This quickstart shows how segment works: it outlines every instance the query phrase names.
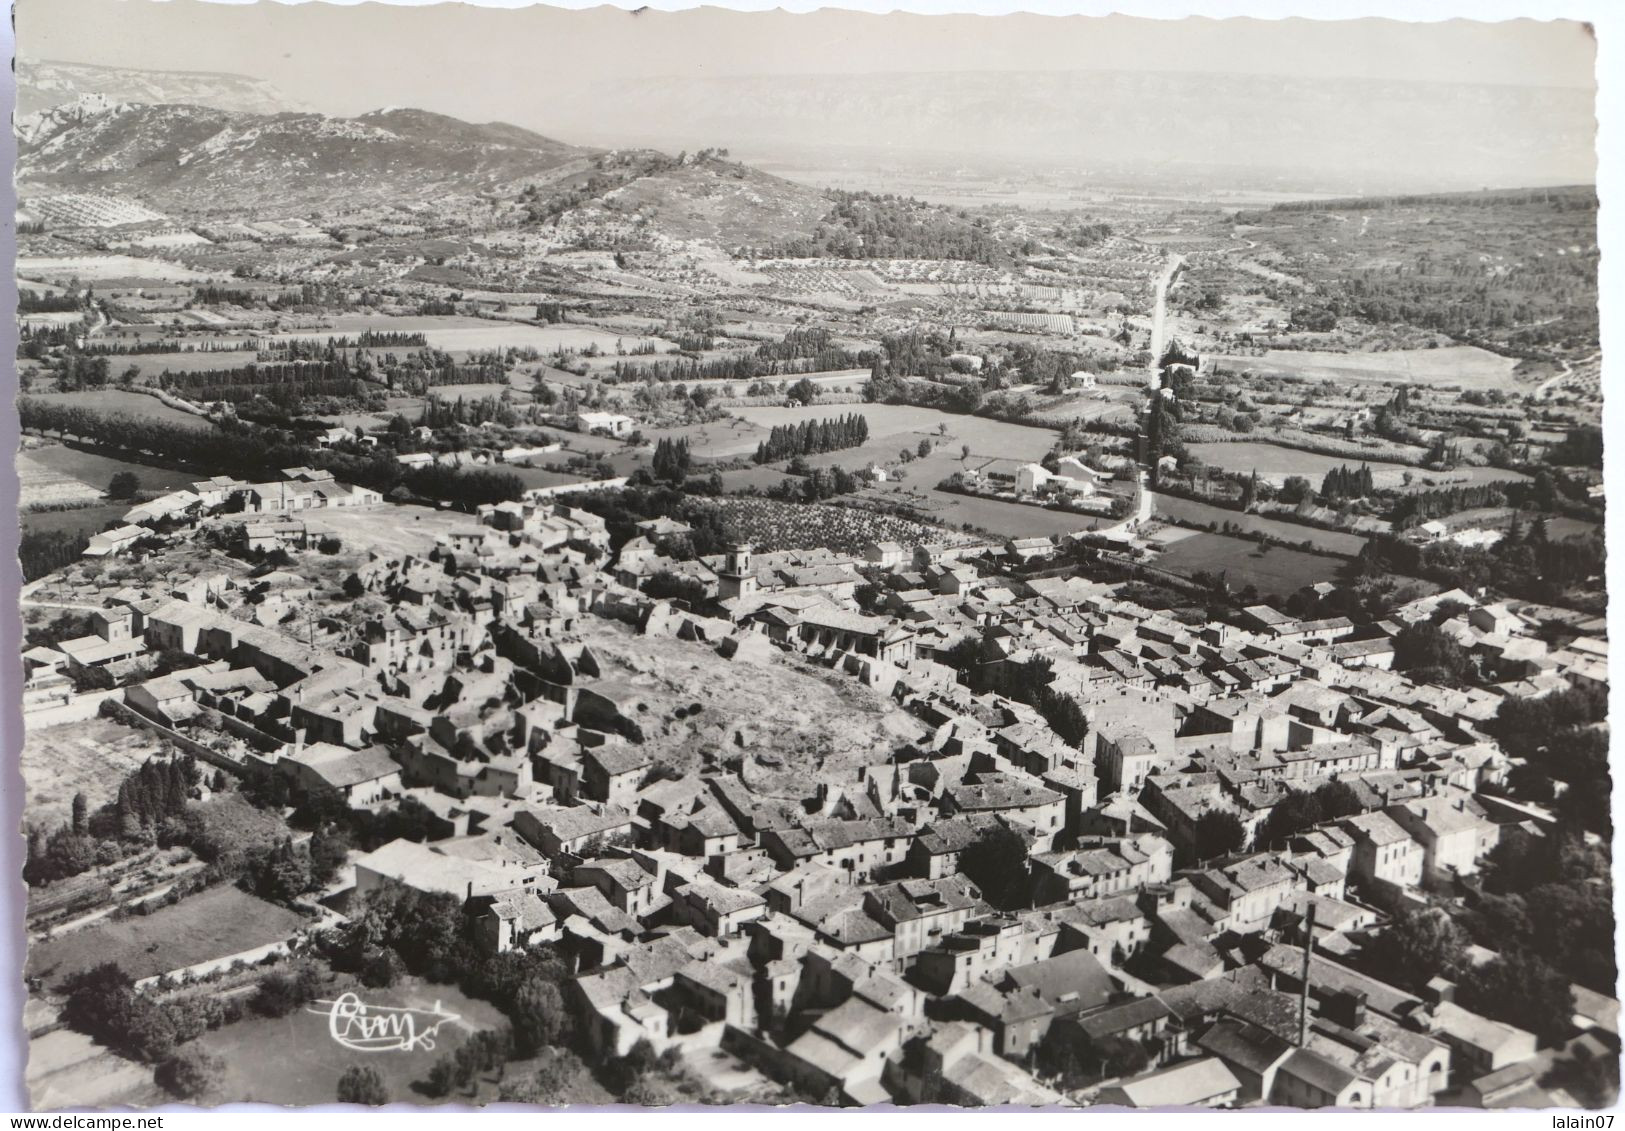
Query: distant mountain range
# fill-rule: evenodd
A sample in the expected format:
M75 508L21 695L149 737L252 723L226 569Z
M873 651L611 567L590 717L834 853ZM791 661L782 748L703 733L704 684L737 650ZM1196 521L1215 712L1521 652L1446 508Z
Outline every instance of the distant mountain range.
M674 150L719 145L751 150L756 159L828 149L846 154L846 168L860 170L867 151L883 164L930 154L970 168L1071 169L1140 180L1348 195L1594 182L1594 123L1590 93L1568 89L1135 72L1009 74L974 73L657 79L588 90L546 106L551 129L600 142ZM26 189L123 192L170 211L306 210L337 205L430 200L447 195L515 190L534 182L587 190L593 150L504 123L475 125L427 110L388 109L343 119L289 108L273 86L244 76L23 62L19 64L18 181ZM619 208L649 207L682 233L757 245L782 221L787 235L807 233L826 203L817 194L755 170L714 162L706 170L618 184Z
M18 68L24 111L17 116L20 191L98 191L124 194L175 213L301 212L374 204L399 204L478 192L505 198L518 214L582 208L602 210L610 218L636 215L671 237L709 239L722 246L761 245L808 236L831 205L819 191L716 157L680 165L651 151L623 152L605 166L592 160L600 153L504 123L477 125L428 111L390 108L344 119L291 108L271 85L237 75L147 71L53 63L25 63Z
M331 118L309 113L255 114L191 105L110 104L95 95L19 119L18 181L24 187L124 192L163 209L204 212L272 207L300 209L334 204L426 200L450 194L492 191L584 160L594 153L503 123L475 125L438 114L408 109L381 110L353 118Z
M1186 176L1206 169L1225 177L1243 170L1261 183L1291 179L1293 188L1351 193L1592 182L1596 168L1593 98L1589 90L1331 78L1318 80L1267 76L1145 71L1053 73L979 72L664 78L588 85L548 104L548 128L603 144L722 145L764 155L802 156L821 147L848 153L863 149L895 159L911 153L956 157L968 166L1006 160L1024 165Z
M84 95L99 95L111 103L182 104L205 106L221 110L266 113L311 111L310 107L290 98L268 81L231 73L148 70L18 58L15 65L18 93L17 114L24 116L79 101Z

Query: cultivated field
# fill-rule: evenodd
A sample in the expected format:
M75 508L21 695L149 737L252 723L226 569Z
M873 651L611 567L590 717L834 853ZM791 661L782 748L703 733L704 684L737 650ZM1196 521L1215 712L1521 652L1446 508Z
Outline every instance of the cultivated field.
M508 472L518 477L527 489L558 486L586 481L586 477L575 473L555 472L542 467L527 467L503 464L495 465L493 469ZM538 457L544 459L559 459L558 454L551 457Z
M747 406L732 410L734 415L762 428L853 413L864 416L868 422L870 442L904 434L937 437L939 428L946 424L947 438L956 443L970 443L974 454L1012 458L1038 458L1048 451L1054 441L1054 433L1045 429L907 405L869 404L815 405L806 406Z
M511 384L503 383L476 383L442 386L435 387L432 392L442 400L454 401L460 398L469 401L485 398L499 398L506 393L513 394L514 390ZM523 404L529 402L529 397L515 396L515 403Z
M613 438L589 433L569 432L558 432L557 436L568 451L584 454L598 455L622 453L628 449L624 442ZM645 430L645 436L657 436L659 430Z
M1232 590L1255 585L1261 594L1285 596L1308 584L1336 579L1343 561L1338 558L1277 547L1267 548L1250 541L1218 534L1194 533L1170 542L1153 563L1164 569L1187 576L1200 572L1225 575Z
M754 453L759 443L768 437L769 429L736 417L732 419L705 423L642 429L652 445L663 439L687 439L691 454L696 460L727 459ZM585 451L592 450L577 442L577 435L565 436L565 443L572 449ZM840 415L838 409L832 408L823 415ZM596 437L582 437L586 440L602 440ZM742 409L735 412L750 411Z
M1248 514L1200 502L1158 494L1156 501L1156 514L1191 523L1233 523L1245 531L1264 534L1292 543L1310 542L1316 549L1348 556L1356 555L1365 547L1366 539L1357 535Z
M66 531L82 534L88 537L105 529L109 523L120 519L132 507L127 501L54 511L25 511L19 515L20 526L23 533L47 533L55 531Z
M896 541L905 545L951 540L955 532L939 528L930 520L920 522L859 507L819 504L811 505L745 497L728 497L704 503L718 511L721 519L735 537L766 550L824 547L840 552L860 553L870 541Z
M76 279L83 285L139 281L160 283L206 281L214 276L173 263L153 258L118 255L43 257L27 256L16 259L16 273L19 279L39 281L64 285Z
M866 418L870 435L866 445L806 457L812 466L864 467L869 462L896 462L900 448L914 448L920 439L930 439L937 457L951 456L957 466L962 445L970 446L973 457L1037 460L1054 445L1055 433L1047 429L905 405L852 403L816 404L808 406L745 406L731 410L736 420L645 432L653 439L667 436L687 438L694 457L730 458L753 453L774 427L855 414ZM910 478L925 476L924 462L907 466ZM938 479L950 472L943 463Z
M1418 349L1363 353L1342 353L1313 351L1269 350L1261 356L1219 356L1216 361L1227 368L1319 380L1457 386L1467 389L1516 391L1525 387L1514 375L1517 359L1504 357L1473 346L1453 346L1434 349Z
M334 316L329 326L318 329L268 335L267 340L274 341L302 338L353 337L366 330L381 332L422 332L431 347L447 351L467 351L532 347L544 353L551 353L561 348L579 351L595 346L602 352L614 355L618 341L629 346L635 343L631 337L588 326L574 325L537 326L521 323L460 316L400 316L357 314ZM673 344L645 337L664 351L676 348Z
M113 389L105 390L29 394L42 402L71 407L77 407L103 414L122 414L135 418L144 418L195 429L204 430L213 427L210 420L166 405L156 397L139 393ZM206 354L201 356L216 358L234 356L227 354Z
M797 479L771 466L760 466L720 473L725 492L734 493L742 492L753 488L764 491L774 487L787 480Z
M291 910L266 902L227 884L207 889L145 916L134 916L118 921L104 920L88 927L31 943L25 972L56 985L70 975L106 962L115 962L134 978L139 979L245 951L287 938L308 921Z
M109 358L110 367L116 375L133 366L139 370L141 383L154 383L157 377L167 370L173 373L188 373L202 370L238 368L255 362L258 354L251 350L221 350L189 350L158 353L118 355ZM156 408L166 409L156 398L143 397ZM235 345L241 341L241 335L233 334L230 343ZM85 394L104 398L107 393Z
M1547 518L1548 537L1553 540L1563 540L1575 537L1590 537L1596 534L1600 527L1597 523L1561 516L1552 516Z
M901 484L887 483L865 490L861 495L891 504L909 506L924 520L959 528L967 525L1003 537L1046 536L1084 531L1111 524L1113 519L1046 508L992 498L965 495L937 490L931 485L940 480L923 474ZM928 461L916 461L909 469L922 466Z
M922 520L957 528L969 525L999 536L1042 536L1086 530L1111 520L994 499L967 496L937 489L937 484L958 472L993 459L1038 460L1053 447L1057 434L1048 429L910 406L863 404L797 408L767 407L735 410L766 427L856 411L868 420L871 438L865 445L805 457L812 467L843 467L854 472L875 463L902 472L902 481L893 480L864 489L861 496L912 509ZM900 461L903 449L912 454L922 438L933 445L928 455ZM741 432L735 454L754 450L757 439L746 442Z
M22 315L19 319L20 324L30 328L71 326L80 321L85 316L79 311L35 313Z
M24 809L28 823L51 829L69 818L74 793L83 792L92 811L113 799L123 778L158 752L157 740L132 728L97 716L88 720L49 727L26 729L21 752L21 768L26 788Z
M32 463L71 477L104 491L114 474L125 471L136 473L143 490L165 491L187 486L201 477L198 473L156 467L123 461L95 452L60 444L53 444L29 449L27 454Z
M1499 482L1526 482L1530 477L1522 472L1487 466L1473 467L1459 467L1444 471L1427 471L1417 470L1410 485L1398 487L1402 491L1419 491L1438 487L1481 484Z
M25 509L33 506L56 505L98 500L102 497L102 490L54 468L50 468L31 459L27 452L18 452L16 463L19 485L19 506Z
M1210 465L1241 474L1257 471L1259 477L1279 486L1289 476L1307 477L1317 491L1327 471L1337 467L1366 465L1371 469L1378 487L1399 487L1406 472L1418 477L1418 470L1401 464L1327 455L1274 445L1265 442L1239 441L1214 443L1198 443L1187 445L1191 454Z

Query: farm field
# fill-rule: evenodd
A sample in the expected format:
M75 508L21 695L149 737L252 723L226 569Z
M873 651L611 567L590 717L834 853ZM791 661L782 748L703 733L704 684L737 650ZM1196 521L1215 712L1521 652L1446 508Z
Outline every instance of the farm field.
M131 367L139 369L141 382L152 384L166 370L173 373L186 373L212 369L237 368L256 362L256 351L232 349L204 350L199 349L158 353L116 355L109 357L110 368L117 374ZM146 397L155 407L164 408L155 398ZM232 345L239 341L235 336ZM101 397L107 394L93 394Z
M111 960L137 980L250 949L287 938L308 921L297 913L257 898L228 884L208 889L147 915L116 921L106 920L85 928L31 943L25 968L29 977L43 977L54 986L70 975Z
M958 467L962 445L971 447L972 458L1040 459L1054 445L1056 434L1048 429L911 406L857 403L802 406L746 406L731 410L741 425L714 424L669 430L672 435L687 434L695 458L749 456L774 427L853 414L864 416L869 426L869 440L865 446L806 457L813 466L837 465L856 468L871 462L895 462L901 447L913 448L921 438L932 440L935 459L951 456L952 468L945 464L927 469L925 461L908 464L908 475L915 480L936 473L933 483ZM669 434L664 430L651 436Z
M92 255L85 256L49 257L27 256L17 258L15 267L18 278L65 285L77 277L81 285L112 283L136 280L161 283L203 281L215 277L177 264L158 259L121 255Z
M1225 575L1233 590L1255 585L1260 593L1284 597L1304 586L1319 581L1334 580L1343 562L1340 558L1278 547L1266 548L1248 540L1217 534L1193 533L1170 542L1158 555L1154 564L1163 569L1187 576L1200 572Z
M279 341L299 338L355 336L366 330L381 332L422 332L431 347L452 352L531 347L548 354L561 348L581 351L595 345L600 351L615 354L617 341L625 342L627 336L589 326L563 325L542 326L461 316L400 316L355 314L334 316L324 328L268 335L266 340ZM649 338L664 352L675 349L674 344Z
M342 413L331 415L325 415L318 418L329 425L336 427L359 428L370 432L385 429L390 422L390 418L369 413Z
M1244 531L1269 535L1291 543L1311 542L1318 550L1349 556L1357 555L1365 546L1366 539L1357 535L1244 513L1197 501L1158 494L1156 501L1156 513L1171 518L1197 524L1232 522Z
M226 1066L215 1089L199 1102L250 1101L296 1106L335 1102L337 1081L347 1068L359 1064L378 1069L391 1102L427 1102L427 1097L412 1090L412 1083L424 1079L437 1059L453 1053L473 1033L502 1026L506 1019L493 1004L465 996L456 986L431 984L409 977L384 991L359 990L365 1001L375 996L378 1004L427 1010L437 1007L458 1018L440 1028L433 1045L379 1054L349 1050L333 1041L327 1017L314 1005L280 1018L251 1016L207 1035L201 1042L208 1052L222 1058Z
M31 290L38 294L47 295L54 295L66 293L66 287L45 282L26 280L18 276L14 276L15 285L19 291L26 290Z
M767 550L824 546L839 551L858 553L871 541L895 540L905 544L963 539L956 531L940 528L930 516L923 516L917 521L857 506L826 504L804 504L752 498L728 497L703 501L703 505L716 509L724 525L731 528L732 535Z
M1435 349L1398 350L1366 353L1344 353L1313 351L1269 350L1261 356L1222 355L1215 360L1228 368L1302 377L1313 380L1354 381L1399 384L1456 385L1466 389L1516 391L1526 387L1513 373L1518 361L1472 346L1452 346Z
M624 441L605 436L571 431L556 431L554 433L568 451L582 454L599 455L620 453L628 450ZM651 431L645 431L646 436L656 435Z
M47 327L62 327L71 326L80 321L84 316L83 312L77 311L35 313L20 316L19 321L21 325L32 328Z
M941 505L934 513L937 520L957 526L967 523L992 534L1007 537L1050 536L1091 530L1111 525L1114 520L1104 517L1038 507L995 499L966 496L932 490L928 494Z
M1210 465L1241 474L1256 470L1260 478L1279 485L1289 476L1304 476L1318 489L1327 471L1337 467L1366 465L1371 468L1377 487L1396 487L1401 484L1403 474L1408 471L1415 476L1420 474L1416 469L1401 464L1327 455L1255 441L1199 443L1187 445L1190 453Z
M127 1105L146 1108L169 1099L158 1094L151 1067L119 1056L80 1033L62 1027L29 1041L25 1081L32 1110L47 1111L70 1107Z
M573 473L554 472L545 468L501 464L492 466L492 470L509 472L517 476L527 489L558 486L586 481L588 477Z
M24 810L30 823L49 829L69 819L74 793L83 792L91 811L112 800L122 779L159 751L156 740L130 727L96 716L87 720L48 727L26 729L19 760L26 787ZM45 610L52 618L63 610Z
M734 419L656 428L642 429L651 446L663 439L687 439L692 457L697 461L729 459L754 453L759 443L769 435L769 429L736 417ZM573 436L565 436L567 446L577 449ZM840 414L833 407L825 416ZM586 437L590 440L603 438Z
M933 485L937 480L921 476L919 480L881 484L861 491L859 497L912 508L922 520L939 523L958 529L967 524L1001 537L1046 536L1089 530L1098 525L1108 525L1112 520L1097 516L1060 511L997 499L971 496L936 490Z
M1416 471L1411 484L1407 487L1402 485L1398 489L1402 491L1417 491L1440 487L1483 484L1497 482L1525 482L1530 478L1526 473L1487 466L1473 467L1458 467L1448 471L1432 472Z
M113 389L105 390L29 394L42 402L80 408L103 414L123 414L130 417L145 418L204 431L214 426L209 420L166 405L155 397L139 393ZM207 355L215 358L228 355Z
M1547 520L1548 537L1553 540L1561 540L1577 537L1590 537L1596 534L1599 528L1597 523L1561 516L1549 516Z
M34 461L25 450L17 454L15 465L19 481L19 505L24 508L35 506L56 505L101 500L103 491L63 472Z
M513 385L505 383L481 383L438 386L430 390L436 397L444 401L455 401L460 398L470 401L486 398L499 398L505 393L514 393ZM515 396L514 403L521 404L529 403L529 397Z
M1121 401L1111 402L1087 401L1080 404L1068 404L1041 411L1035 415L1058 426L1077 421L1094 424L1130 424L1137 418L1132 405Z
M137 474L143 491L168 491L189 485L200 478L198 473L150 466L125 461L76 447L60 444L27 449L29 458L34 463L72 477L100 490L105 490L113 475L124 470Z
M60 511L22 512L19 517L22 533L48 533L58 531L65 531L82 534L88 537L105 529L109 523L120 519L130 508L132 504L122 502L97 505Z
M721 477L725 492L738 493L753 489L765 491L787 480L797 479L771 466L760 466L722 472Z
M969 443L974 454L992 457L1035 459L1046 453L1054 443L1055 433L1046 429L907 405L867 404L815 405L807 406L748 406L732 409L734 415L765 429L784 424L797 424L806 419L819 419L856 412L868 419L870 442L907 433L937 437L939 426L946 425L945 443Z

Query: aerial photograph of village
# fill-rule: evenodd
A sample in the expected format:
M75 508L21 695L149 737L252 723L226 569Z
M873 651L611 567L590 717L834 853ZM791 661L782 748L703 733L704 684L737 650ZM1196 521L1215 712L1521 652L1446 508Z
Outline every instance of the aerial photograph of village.
M23 712L27 1085L34 1110L229 1103L1398 1108L1603 1108L1618 1100L1593 44L1577 24L1305 26L976 16L287 7L23 0L18 6L16 288ZM1441 63L1425 83L1381 73L1384 38L1425 37ZM443 74L350 55L371 34L381 57L444 50ZM1457 35L1499 60L1494 80L1450 63Z

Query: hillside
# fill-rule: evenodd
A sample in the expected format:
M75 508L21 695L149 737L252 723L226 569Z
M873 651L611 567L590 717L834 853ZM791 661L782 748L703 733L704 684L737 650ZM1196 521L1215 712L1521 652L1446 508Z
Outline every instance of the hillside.
M1551 350L1593 353L1599 346L1597 196L1589 186L1560 190L1511 190L1494 193L1442 194L1285 204L1267 211L1236 213L1233 230L1288 273L1310 282L1315 290L1293 306L1303 325L1326 324L1328 319L1356 317L1379 325L1400 323L1449 334L1454 340L1517 356L1536 356Z
M191 105L116 104L105 109L94 103L58 108L19 120L18 181L25 186L120 192L176 212L210 212L229 200L232 211L310 208L338 204L432 199L450 194L489 191L542 173L591 152L503 123L475 125L419 110L382 110L348 120L312 114L251 114Z
M194 105L111 103L98 94L17 119L20 190L115 193L175 215L298 213L380 204L405 204L480 193L518 223L565 224L584 247L622 246L656 232L672 239L707 241L726 251L802 257L963 259L987 264L1008 262L1008 254L987 220L924 202L859 193L827 193L726 159L726 151L709 149L676 158L649 149L608 152L573 146L506 123L473 124L424 110L389 108L346 119L306 113L250 114Z
M24 116L76 102L86 95L98 96L110 103L189 104L230 111L260 113L298 112L310 109L264 80L231 73L151 70L19 58L15 64L18 94L17 115Z
M678 239L703 239L728 249L811 233L830 210L830 201L818 191L736 163L711 159L679 165L659 161L653 170L601 195L600 206L620 212L639 214L660 232Z

